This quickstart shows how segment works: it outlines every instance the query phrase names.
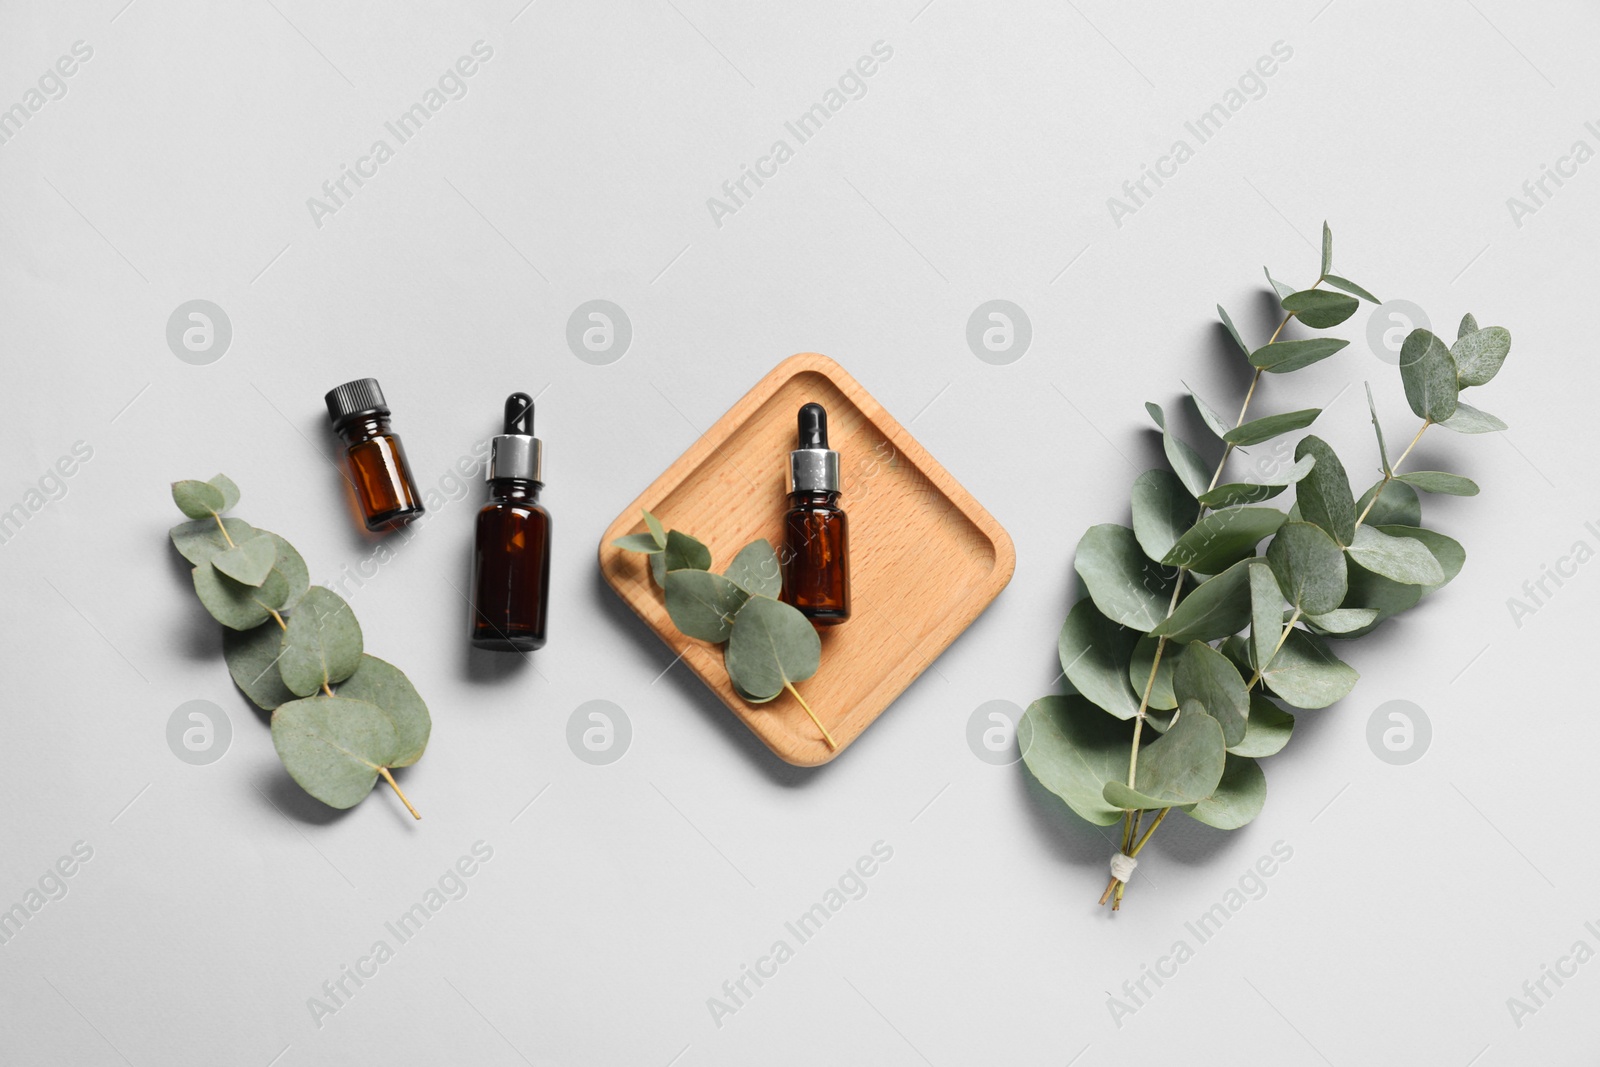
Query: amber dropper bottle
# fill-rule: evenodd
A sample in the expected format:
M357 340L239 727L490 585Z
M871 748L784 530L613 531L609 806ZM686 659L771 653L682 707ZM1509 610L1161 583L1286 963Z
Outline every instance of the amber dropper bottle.
M784 520L785 537L783 599L820 626L842 624L850 615L847 517L838 505L840 485L839 454L828 447L826 410L818 403L807 403L798 411L798 448L790 453L791 492Z
M491 500L477 515L472 586L473 594L472 642L479 649L530 652L545 646L550 568L551 517L538 500L542 484L542 442L533 435L534 399L521 391L506 398L503 433L492 439L487 476Z
M376 378L366 378L345 383L326 393L325 401L332 426L346 444L346 464L367 529L375 531L407 522L425 511L415 488L400 438L390 430L390 412Z

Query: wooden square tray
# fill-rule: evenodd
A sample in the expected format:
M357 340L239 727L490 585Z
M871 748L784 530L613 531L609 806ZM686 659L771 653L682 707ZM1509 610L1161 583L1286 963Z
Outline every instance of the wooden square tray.
M776 755L795 766L818 766L834 757L796 700L785 693L767 704L751 705L736 695L726 674L721 647L685 637L672 624L644 556L612 547L614 538L643 530L641 507L708 544L719 572L743 545L760 536L781 549L789 451L796 445L796 412L806 401L819 401L828 411L830 445L841 454L841 506L849 516L852 617L843 625L821 628L822 658L818 673L798 687L843 751L992 601L1010 580L1016 560L1012 540L999 524L857 381L826 356L807 352L785 359L714 424L610 525L599 544L599 563L606 581L643 620Z

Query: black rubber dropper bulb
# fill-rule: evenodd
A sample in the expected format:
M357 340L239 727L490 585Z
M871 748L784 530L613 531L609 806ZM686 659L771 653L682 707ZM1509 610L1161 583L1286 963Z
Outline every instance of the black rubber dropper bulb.
M516 392L507 397L504 409L504 423L503 434L533 436L534 408L533 398L524 392Z
M803 405L798 411L798 448L803 449L827 449L827 418L825 409L819 404L813 402Z

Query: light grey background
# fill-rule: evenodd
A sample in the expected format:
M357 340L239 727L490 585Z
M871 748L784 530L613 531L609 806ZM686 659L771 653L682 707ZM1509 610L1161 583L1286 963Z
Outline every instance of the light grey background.
M1600 524L1592 476L1593 306L1600 162L1588 162L1519 226L1506 202L1581 139L1600 149L1595 10L1579 3L1236 2L1223 5L820 3L784 8L691 0L430 4L101 2L0 10L0 107L19 102L78 40L93 53L0 149L1 508L53 494L3 546L5 715L0 720L0 907L17 902L80 840L93 855L0 951L0 1059L12 1064L274 1064L1102 1064L1222 1055L1285 1064L1593 1062L1600 964L1587 963L1518 1027L1506 1001L1592 933L1600 875L1589 824L1596 741L1588 634L1600 572L1585 565L1519 626L1506 603ZM1466 572L1428 605L1344 651L1365 676L1351 698L1301 719L1256 823L1227 835L1176 818L1151 847L1119 915L1095 907L1111 845L1013 766L979 760L966 741L974 709L1055 691L1055 633L1075 593L1070 549L1088 524L1125 520L1130 479L1158 459L1142 400L1176 404L1184 380L1232 412L1245 377L1212 321L1220 299L1257 343L1271 327L1260 266L1305 285L1322 219L1333 222L1338 272L1424 308L1447 337L1464 310L1514 331L1512 361L1477 401L1512 424L1506 436L1424 438L1417 465L1473 475L1481 498L1427 501L1429 522L1468 544ZM777 764L602 586L593 557L602 528L773 363L802 349L837 357L996 515L1017 541L1017 577L988 612L836 764L806 773ZM325 582L376 552L348 516L320 397L334 383L379 376L423 487L455 491L352 598L373 651L406 669L434 711L431 749L404 779L425 820L414 824L387 792L334 817L286 781L262 722L227 680L217 635L166 540L169 480L228 472L245 491L239 515L290 537ZM556 543L550 646L527 663L468 653L462 597L477 483L462 496L449 470L494 428L503 395L536 391ZM1374 468L1361 382L1372 379L1393 440L1410 424L1393 368L1368 346L1365 306L1340 357L1263 388L1261 412L1333 403L1317 429ZM494 50L466 87L319 227L307 204L479 40ZM494 850L466 887L319 1028L307 1005L479 840ZM719 1028L707 1005L879 840L894 851L854 899ZM879 40L893 57L720 227L706 205ZM597 367L567 350L567 318L593 298L624 308L634 336L621 360ZM224 308L234 336L221 360L196 367L168 349L167 318L193 298ZM168 716L191 699L216 703L233 727L223 759L192 767L167 748ZM624 758L594 767L568 750L567 719L588 700L613 701L633 726ZM1368 749L1368 717L1388 700L1413 701L1433 723L1424 758L1395 767ZM1001 298L1030 317L1032 347L1008 366L981 361L966 344L968 315ZM1278 42L1293 54L1205 145L1185 129ZM1187 928L1279 842L1293 857L1204 945ZM1106 203L1181 137L1195 155L1118 226ZM1183 939L1195 954L1119 1028L1107 1000ZM45 476L79 441L93 456L61 483Z

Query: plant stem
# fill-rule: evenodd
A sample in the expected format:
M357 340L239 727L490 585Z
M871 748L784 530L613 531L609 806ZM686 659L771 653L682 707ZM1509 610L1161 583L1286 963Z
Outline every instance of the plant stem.
M791 683L786 682L785 686L806 712L821 733L829 749L837 752L837 744L829 732L804 699Z
M1161 809L1152 823L1135 844L1129 855L1136 857L1172 809L1170 807Z
M378 771L416 820L420 820L421 816L401 790L387 767L379 767Z
M232 548L237 547L231 539L219 513L213 511L211 514L229 547Z
M270 615L280 627L281 630L287 630L286 623L277 610L272 609L268 609Z
M321 687L326 695L331 697L335 695L328 682L325 680Z

